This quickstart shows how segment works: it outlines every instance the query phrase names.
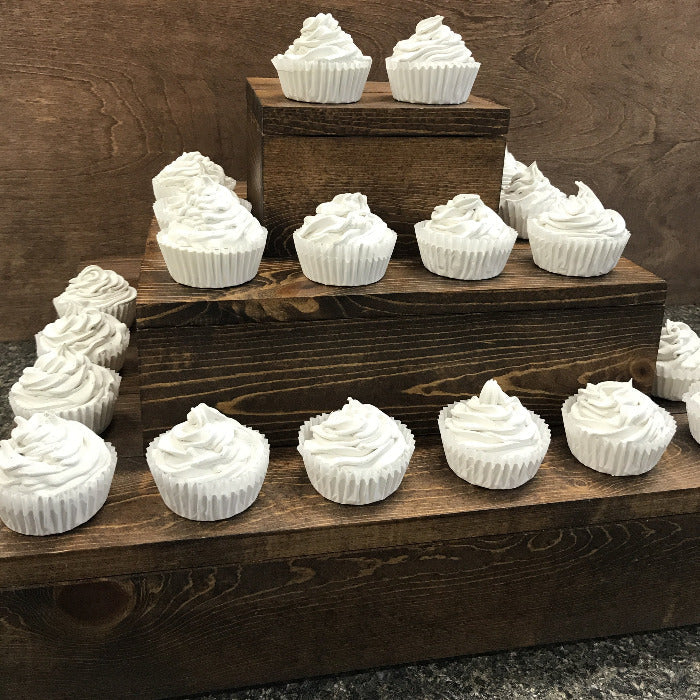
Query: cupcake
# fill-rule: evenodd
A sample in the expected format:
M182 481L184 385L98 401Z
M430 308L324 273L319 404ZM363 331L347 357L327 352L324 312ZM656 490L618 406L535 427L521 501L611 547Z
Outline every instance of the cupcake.
M627 382L606 381L579 389L577 394L567 399L562 408L563 421L569 448L578 461L594 470L616 476L642 475L656 465L670 442L676 430L676 423L669 413L657 405L648 396L633 388L631 380Z
M240 285L255 277L262 257L267 235L267 231L230 190L207 177L198 179L197 183L169 207L169 223L156 236L169 273L176 282L188 286L206 288L219 288Z
M112 446L82 424L48 413L36 413L28 419L18 417L10 439L0 441L0 519L11 530L28 535L52 535L71 530L93 517L103 505L108 495L117 460L117 454Z
M52 300L59 318L69 313L86 309L97 309L114 316L129 327L135 319L137 290L130 286L124 278L112 270L106 270L96 265L88 265L76 277L72 278L64 291L57 297Z
M334 412L317 416L304 423L300 430L298 449L302 457L311 484L325 498L342 504L363 505L383 500L397 490L402 480L415 447L413 435L407 427L375 407L349 398L343 408Z
M683 397L684 402L685 400L690 431L696 442L700 443L700 381L693 383Z
M371 212L365 196L359 193L338 194L333 200L319 205L314 216L305 217L303 225L292 234L303 274L311 280L325 285L354 286L365 285L378 281L384 276L398 235L389 229L383 220Z
M429 220L418 222L415 226L416 236L422 261L427 269L438 275L463 280L480 280L494 277L501 273L513 248L517 235L516 231L505 224L496 213L484 204L477 194L460 194L443 205L436 206Z
M361 97L372 62L371 58L362 54L348 33L344 32L330 13L320 13L305 20L300 35L284 54L278 54L271 60L279 76L282 91L287 98L303 102L328 103L356 103Z
M112 419L121 379L119 375L112 370L93 363L86 355L71 350L60 344L57 348L39 356L33 366L25 368L19 379L10 389L9 402L15 416L27 418L36 413L47 412L68 420L79 421L98 434L104 431Z
M658 397L676 401L680 401L693 383L700 381L700 338L688 325L682 322L667 320L662 330L656 364L656 372L652 394Z
M442 24L443 16L437 15L420 21L417 25L415 33L408 39L399 41L394 48L392 56L386 59L386 67L393 97L398 101L427 104L459 104L467 101L480 66L475 60L459 34Z
M226 176L222 167L197 151L184 153L163 168L152 180L153 189L156 200L167 199L178 194L187 189L194 178L204 176L209 177L217 183L233 191L236 185L235 179Z
M202 403L190 410L185 421L153 440L146 450L147 462L165 504L178 515L192 520L211 521L229 518L247 509L257 498L267 471L269 459L269 444L262 434L221 413L217 410Z
M527 240L529 236L528 220L544 211L551 209L558 202L564 200L566 196L558 188L554 187L538 168L537 163L533 162L529 167L524 167L513 174L509 184L501 190L500 207L500 213L504 221L518 232L519 237Z
M504 193L506 189L510 184L514 176L528 169L526 165L515 158L506 145L503 165L501 186L500 205L502 208L503 204Z
M130 337L129 328L114 316L95 309L86 308L85 310L72 312L47 325L35 337L37 355L42 355L56 349L62 345L73 351L86 355L92 362L116 371L122 368Z
M546 423L536 414L523 407L519 399L505 394L495 380L491 379L485 383L479 395L447 406L439 414L438 425L448 465L459 477L472 484L491 489L509 489L519 487L534 477L544 458L550 443L550 431Z
M602 275L611 271L619 260L630 235L622 216L613 210L605 209L593 192L583 182L577 182L578 193L554 203L548 210L529 220L529 237L534 262L541 268L553 273L570 276L590 277Z

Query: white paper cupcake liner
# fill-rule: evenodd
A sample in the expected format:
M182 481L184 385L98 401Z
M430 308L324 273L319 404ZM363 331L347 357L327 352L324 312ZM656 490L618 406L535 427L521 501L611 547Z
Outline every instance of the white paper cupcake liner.
M112 420L121 380L121 376L112 370L110 370L115 379L114 389L94 398L84 405L53 409L40 406L35 409L29 409L18 402L11 389L9 396L9 402L14 415L29 419L35 413L47 412L68 420L78 421L98 434L103 433Z
M257 273L265 246L265 240L254 246L238 250L230 249L200 249L182 248L171 245L164 240L162 235L158 234L157 240L169 273L176 282L188 286L202 288L221 288L241 285L253 279Z
M551 434L547 424L539 415L527 410L537 427L540 437L537 445L515 450L510 454L495 454L470 448L462 444L444 424L454 406L460 402L456 402L443 408L438 416L438 425L448 465L457 476L474 485L491 489L514 489L524 484L535 476L548 450L551 438Z
M110 346L97 351L85 352L73 347L69 342L66 347L76 352L83 352L94 363L118 372L123 366L130 339L130 334L127 328L127 330L122 343L114 343ZM52 347L44 344L42 338L42 333L35 334L35 339L37 354L38 356L55 349Z
M352 103L360 100L372 62L371 57L363 56L355 60L347 62L319 61L307 61L290 59L282 55L277 55L271 60L277 71L283 93L289 99L305 102L322 103Z
M21 534L42 536L62 533L71 530L92 518L103 506L107 498L117 462L117 452L110 443L105 443L110 453L110 463L106 467L91 475L85 482L54 494L37 494L10 487L0 490L0 519L10 529Z
M59 317L64 316L71 311L89 308L95 308L100 310L113 316L130 327L133 323L135 319L136 309L136 298L113 304L104 304L96 301L84 303L77 302L73 299L67 299L61 295L53 299L54 307Z
M212 480L202 481L181 478L176 474L169 474L158 467L153 457L153 452L157 447L162 435L155 438L149 445L146 452L147 463L163 500L167 507L181 517L198 521L214 521L230 518L242 512L251 506L258 496L265 478L269 461L269 443L262 433L256 432L265 444L259 462L251 465L247 473L243 475L225 476Z
M606 274L614 268L621 256L630 235L627 231L621 236L613 238L606 236L585 238L564 234L553 233L544 229L534 219L530 219L528 226L529 237L533 260L538 267L553 273L569 276L591 277Z
M465 240L431 230L426 221L421 221L414 226L420 254L424 266L435 274L451 278L465 280L479 280L493 278L503 271L514 245L518 233L510 228L508 234L489 240Z
M686 404L686 408L689 426L691 434L696 442L700 443L700 381L696 381L689 387L688 391L684 394L683 399Z
M570 416L571 407L578 397L575 395L568 398L562 406L562 413L567 442L574 457L584 465L597 471L615 476L629 476L642 474L653 468L659 461L676 431L676 423L672 416L661 407L656 407L663 415L665 425L663 435L652 441L635 442L631 441L626 442L590 433L579 426Z
M401 456L392 463L363 468L337 467L326 464L323 459L304 450L304 442L312 437L311 427L327 419L330 413L314 416L302 425L299 432L298 450L302 457L309 480L318 493L328 500L347 505L365 505L383 500L396 491L401 483L415 448L415 440L410 430L400 421L393 419L399 428L406 441L406 446Z
M657 362L653 386L651 393L657 397L674 401L682 401L684 396L689 390L693 383L700 381L700 369L688 370L669 367L663 363Z
M387 72L393 97L398 101L425 104L460 104L466 102L470 94L481 64L477 62L445 64L418 64L395 60L390 56L386 61Z
M395 232L392 238L377 245L369 245L337 247L331 247L304 239L295 233L293 237L298 257L303 273L308 279L321 284L339 286L358 286L370 284L378 281L385 275L396 240Z

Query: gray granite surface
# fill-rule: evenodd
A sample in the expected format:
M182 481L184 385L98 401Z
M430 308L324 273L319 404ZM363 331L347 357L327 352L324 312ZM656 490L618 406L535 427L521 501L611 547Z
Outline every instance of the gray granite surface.
M198 696L200 700L352 700L387 700L395 698L435 700L454 700L470 698L477 700L607 700L647 699L652 700L700 700L700 625L658 632L550 646L401 666L256 688ZM0 438L8 437L13 419L5 396L24 366L34 361L34 341L0 343ZM700 306L681 306L668 308L670 318L685 321L700 333Z

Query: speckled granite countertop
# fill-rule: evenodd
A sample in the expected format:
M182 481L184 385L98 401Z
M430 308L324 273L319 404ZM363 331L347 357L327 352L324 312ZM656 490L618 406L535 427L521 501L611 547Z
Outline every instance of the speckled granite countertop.
M456 700L469 697L478 700L578 700L599 699L700 700L700 625L665 631L490 654L402 666L257 688L199 696L200 700L352 700L384 700L395 699ZM34 361L34 341L0 343L0 438L8 437L12 424L12 416L6 397L10 387L25 366ZM671 319L685 321L700 333L700 306L681 306L667 309Z

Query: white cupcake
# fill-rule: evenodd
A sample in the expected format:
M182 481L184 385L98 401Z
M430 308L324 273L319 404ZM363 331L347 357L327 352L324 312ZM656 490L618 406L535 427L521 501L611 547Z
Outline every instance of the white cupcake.
M397 490L402 480L415 447L413 435L407 427L370 404L364 404L349 398L347 404L340 410L314 417L304 423L300 430L298 449L303 459L309 479L314 488L325 498L342 504L363 505L383 500Z
M686 324L682 322L667 320L661 332L659 348L656 364L656 372L652 394L658 397L676 401L680 401L693 383L700 381L700 337Z
M103 505L109 492L117 460L115 449L81 423L63 419L53 414L37 413L26 419L18 417L10 438L0 442L0 518L9 529L28 535L52 535L70 530L91 519Z
M86 355L70 350L63 344L39 356L33 366L27 367L9 392L9 402L15 416L27 418L36 413L48 412L68 420L79 421L98 434L104 431L112 419L120 385L121 377L114 371L91 362Z
M95 309L88 309L70 313L45 326L35 337L37 355L42 355L63 345L73 351L85 354L92 362L116 371L122 369L130 337L129 328L114 316Z
M501 273L513 248L517 235L516 231L505 224L496 213L484 204L477 194L460 194L443 205L436 206L429 220L419 222L414 226L422 262L427 269L438 275L463 280L476 280L492 278Z
M502 174L500 201L500 206L503 207L504 195L507 188L510 184L515 175L523 172L528 168L525 164L517 160L511 153L506 144Z
M69 280L68 286L59 296L53 299L54 306L59 317L64 316L69 313L89 309L97 309L114 316L129 327L135 319L137 290L130 286L124 278L112 270L106 270L96 265L88 265L77 276Z
M202 177L180 198L171 201L168 210L168 225L157 234L157 240L170 274L176 282L188 286L206 288L220 288L239 285L255 278L262 256L268 232L230 190L207 177Z
M479 395L447 406L439 414L438 425L448 465L459 477L472 484L491 489L512 489L522 485L534 477L544 459L550 443L550 431L546 423L536 414L524 408L518 398L509 396L502 391L495 379L485 383Z
M342 29L330 13L320 13L305 20L300 35L284 54L278 54L271 60L279 76L282 91L287 98L304 102L327 103L356 103L361 97L372 62L371 57L364 56L354 43L351 36Z
M185 421L153 440L147 449L146 460L165 504L178 515L192 520L211 521L229 518L250 507L260 492L269 463L269 445L264 435L202 403L190 410Z
M616 476L625 476L643 474L656 466L676 431L676 423L669 413L657 405L648 396L633 388L631 380L627 382L606 381L581 388L563 404L562 412L567 441L571 452L578 461L594 470Z
M605 209L593 192L583 182L577 182L578 194L567 197L553 204L551 208L529 220L529 237L534 262L541 268L553 273L570 276L590 277L606 274L614 268L621 256L630 235L622 216L613 210Z
M550 209L558 202L565 199L564 193L550 183L549 179L544 176L539 169L535 161L530 166L519 169L512 175L509 184L501 190L500 205L500 214L505 222L516 230L520 238L527 240L529 236L529 220L542 212Z
M374 283L384 276L397 239L397 234L389 229L383 220L371 212L365 196L359 193L338 194L332 201L318 205L315 215L305 217L303 225L292 234L303 274L311 280L325 285L356 286Z
M438 15L419 21L415 33L408 39L400 41L395 45L392 56L386 59L386 67L393 97L398 101L427 104L460 104L466 102L470 94L480 66L464 43L461 36L442 23L444 16Z
M696 442L700 443L700 381L693 383L688 390L683 396L683 400L685 401L690 431Z

